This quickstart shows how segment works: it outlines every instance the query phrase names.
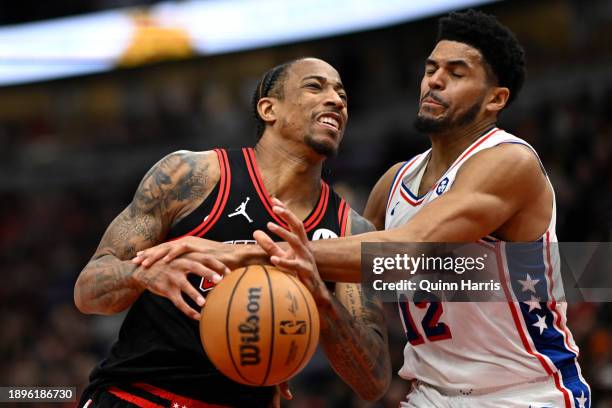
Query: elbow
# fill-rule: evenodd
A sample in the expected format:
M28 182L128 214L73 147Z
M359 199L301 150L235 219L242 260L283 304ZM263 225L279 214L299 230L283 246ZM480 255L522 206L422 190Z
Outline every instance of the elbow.
M91 310L87 309L84 304L80 303L75 300L75 305L78 311L82 313L83 314L89 315L94 314Z
M87 315L96 314L100 312L91 307L94 303L94 299L91 297L91 293L88 289L89 284L90 286L89 280L86 275L84 275L82 271L75 284L73 294L73 298L74 304L78 311Z
M380 400L387 392L390 386L392 376L391 373L391 367L388 361L379 368L379 374L374 378L372 378L370 382L371 386L366 389L359 390L355 390L359 397L365 401L372 402Z
M377 400L382 398L386 394L390 387L392 378L392 374L391 365L389 364L386 368L383 380L382 380L380 389L380 393L377 397Z
M78 311L87 315L111 315L119 313L125 310L129 305L129 303L116 301L110 302L108 297L103 296L99 297L93 297L91 291L87 287L88 283L78 280L74 288L73 298L74 304Z
M376 380L377 381L373 381L374 386L371 395L369 395L367 401L376 401L382 398L387 392L390 386L392 378L392 370L389 351L387 346L387 350L381 357L378 368L378 374Z
M387 383L373 384L371 388L364 392L358 392L359 397L364 400L370 402L374 402L380 400L386 393L390 385L390 381L385 382Z
M87 308L87 302L83 299L82 292L82 285L79 278L76 283L74 288L73 297L74 303L76 307L81 313L85 314L89 314L93 313Z

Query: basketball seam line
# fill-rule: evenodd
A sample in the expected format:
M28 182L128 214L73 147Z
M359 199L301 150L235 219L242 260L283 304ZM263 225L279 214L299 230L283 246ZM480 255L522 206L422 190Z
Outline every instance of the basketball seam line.
M261 385L264 385L269 375L271 367L274 345L275 324L274 301L274 296L272 292L272 287L271 282L267 268L262 264L268 283L270 296L271 310L271 333L270 350L268 360L268 366L266 370L266 373L262 382Z
M309 322L308 329L309 333L308 334L308 341L305 349L299 363L295 366L299 368L302 364L308 352L310 345L312 337L312 318L309 305L305 296L303 292L300 287L293 279L298 279L288 275L286 275L294 286L296 287L302 296L308 315Z

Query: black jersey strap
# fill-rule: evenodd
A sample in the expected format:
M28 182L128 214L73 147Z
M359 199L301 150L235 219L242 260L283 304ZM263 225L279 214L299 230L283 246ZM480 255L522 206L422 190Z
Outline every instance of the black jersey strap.
M256 161L254 148L243 148L242 150L247 167L248 172L257 193L264 207L271 217L281 226L288 228L288 225L272 211L273 204L264 184ZM323 181L321 181L321 192L317 203L314 209L304 222L306 233L314 229L323 218L327 210L329 200L330 190L329 186Z

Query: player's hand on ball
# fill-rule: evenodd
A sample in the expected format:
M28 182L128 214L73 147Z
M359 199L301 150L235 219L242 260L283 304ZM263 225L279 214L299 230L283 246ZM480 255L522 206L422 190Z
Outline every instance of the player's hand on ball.
M178 258L166 263L159 263L149 267L138 267L135 271L132 277L136 285L153 293L166 298L173 302L174 305L186 315L196 320L200 320L200 313L192 308L185 301L182 295L183 292L192 299L198 306L202 307L205 302L204 298L198 290L188 281L187 276L191 273L208 279L217 284L221 279L220 271L229 273L229 269L223 264L217 260L211 257L197 261L185 258Z
M287 223L289 230L273 223L268 223L268 229L289 244L289 248L283 249L276 243L263 231L256 231L253 235L258 244L269 254L271 263L285 272L295 274L310 291L318 305L328 304L331 296L319 274L314 256L309 247L309 242L302 221L298 219L296 215L286 208L280 200L274 198L272 201L274 205L273 211Z

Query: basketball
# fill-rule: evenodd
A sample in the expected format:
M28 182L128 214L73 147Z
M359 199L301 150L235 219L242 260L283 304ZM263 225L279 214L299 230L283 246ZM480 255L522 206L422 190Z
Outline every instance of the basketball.
M299 372L311 358L318 344L319 330L319 316L314 300L308 290L298 279L271 266L254 265L235 270L218 284L207 297L200 321L200 337L207 356L224 375L239 383L255 386L267 386L277 384L287 380Z

